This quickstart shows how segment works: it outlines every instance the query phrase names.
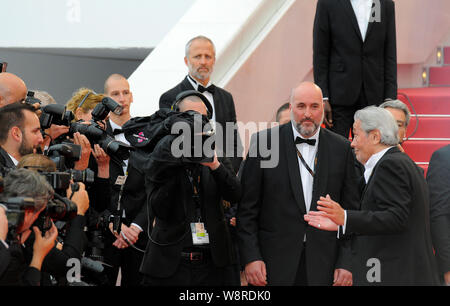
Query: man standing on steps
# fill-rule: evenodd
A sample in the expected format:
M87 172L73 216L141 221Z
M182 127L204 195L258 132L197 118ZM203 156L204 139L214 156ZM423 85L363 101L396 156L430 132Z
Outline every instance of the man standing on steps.
M182 82L162 95L159 102L160 108L170 108L175 101L176 96L181 92L188 90L196 90L202 93L206 96L213 108L213 116L212 121L222 126L223 130L222 147L215 143L219 158L223 156L230 158L232 162L234 172L237 173L242 159L242 147L240 138L236 126L234 126L232 133L226 133L226 124L236 124L236 116L235 107L232 95L227 91L212 84L210 80L215 64L215 47L212 41L208 38L204 36L197 36L188 41L186 45L184 62L188 68L188 74ZM231 151L233 156L230 156Z
M427 180L430 196L430 218L432 239L438 265L440 278L448 287L450 284L450 144L433 153L429 165L427 173Z
M396 45L395 8L393 0L318 0L313 31L313 59L314 81L323 91L325 106L325 123L333 131L347 138L353 123L353 116L356 111L368 105L380 105L384 100L397 98L397 68Z

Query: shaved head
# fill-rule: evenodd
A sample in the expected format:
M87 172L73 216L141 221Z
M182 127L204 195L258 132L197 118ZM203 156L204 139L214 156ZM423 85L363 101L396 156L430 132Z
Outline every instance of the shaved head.
M7 105L21 100L26 98L27 90L25 83L22 79L15 75L11 73L6 72L4 73L0 73L0 108Z
M127 81L127 79L123 76L119 74L111 74L106 80L104 84L104 93L106 94L110 89L110 83L116 81L121 81L123 80Z

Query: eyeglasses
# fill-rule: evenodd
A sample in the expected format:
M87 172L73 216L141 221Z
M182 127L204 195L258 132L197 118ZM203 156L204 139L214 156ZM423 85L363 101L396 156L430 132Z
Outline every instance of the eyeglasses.
M77 108L81 108L85 101L88 97L88 96L94 92L90 91L84 96L84 97L80 103Z

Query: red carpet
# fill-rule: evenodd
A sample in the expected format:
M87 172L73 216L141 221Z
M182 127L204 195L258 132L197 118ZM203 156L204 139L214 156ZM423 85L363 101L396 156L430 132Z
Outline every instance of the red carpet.
M433 152L442 147L450 144L450 66L429 67L429 81L430 87L422 88L399 89L399 99L406 103L409 107L411 111L411 120L407 130L407 136L409 139L403 143L403 147L408 155L421 167L425 170L425 175L429 161ZM444 64L450 64L450 49L448 46L443 53L448 55L444 57ZM409 97L412 107L408 102L402 93L406 94ZM415 114L420 115L418 118ZM418 121L417 131L416 127Z

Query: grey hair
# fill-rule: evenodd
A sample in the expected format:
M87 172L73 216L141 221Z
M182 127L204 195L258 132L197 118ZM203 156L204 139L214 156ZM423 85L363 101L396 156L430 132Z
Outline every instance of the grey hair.
M369 106L365 108L360 110L355 113L354 117L355 123L358 119L361 123L361 127L367 135L371 130L379 130L381 137L380 142L385 145L391 146L395 146L399 143L398 134L398 127L391 113L388 111L386 109L374 106Z
M187 59L189 56L190 46L191 48L192 43L196 40L204 40L210 42L213 47L214 55L216 54L216 49L214 44L211 39L205 36L201 35L200 35L193 38L188 41L185 47L185 55Z
M48 92L44 91L35 90L34 93L36 94L33 96L41 101L41 107L46 106L52 104L57 104L57 102L55 100Z
M41 175L37 172L27 169L22 168L20 169L16 169L8 173L3 182L4 184L4 191L2 196L6 198L11 197L30 197L35 199L35 211L39 211L46 202L39 199L50 199L54 193L53 189L44 176Z
M399 100L390 100L381 104L379 107L384 108L391 108L400 110L404 112L405 113L406 121L406 128L409 124L410 120L410 116L411 116L409 108L403 102Z

